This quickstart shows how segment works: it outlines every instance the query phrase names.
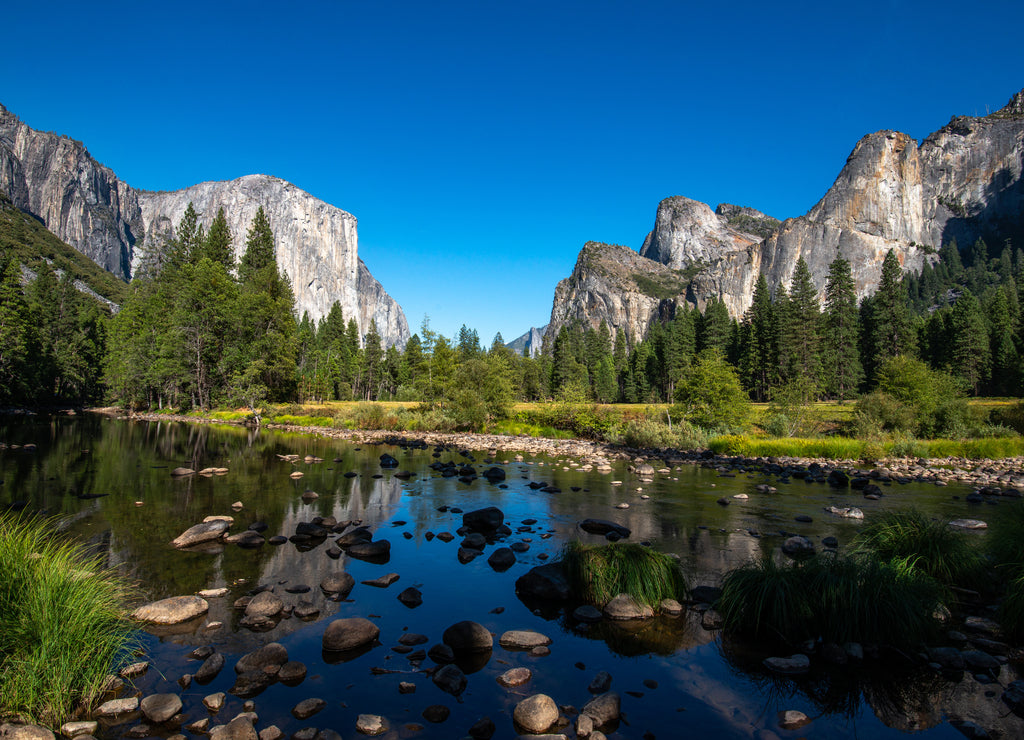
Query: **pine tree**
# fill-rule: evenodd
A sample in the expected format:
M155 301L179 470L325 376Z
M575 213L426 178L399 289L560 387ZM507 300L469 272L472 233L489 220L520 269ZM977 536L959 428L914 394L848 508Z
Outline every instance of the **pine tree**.
M259 272L272 265L277 268L275 255L274 238L270 223L261 205L253 220L247 233L246 248L239 265L239 280L244 284L252 281Z
M988 335L978 301L970 291L966 289L951 309L950 316L950 329L952 372L955 376L961 378L971 390L973 395L978 395L982 384L988 376L990 351Z
M728 348L731 327L728 311L723 301L716 297L712 297L707 303L699 325L699 329L697 347L699 352L709 349L717 350L724 356Z
M745 384L753 391L755 400L760 401L767 401L772 377L774 312L765 276L760 273L754 291L751 305L745 313L743 321L744 330L743 355L741 362Z
M1014 342L1015 328L1015 321L1011 314L1007 292L1004 286L1000 286L995 292L985 312L988 318L989 328L989 341L991 356L991 388L996 395L1016 394L1019 385L1018 372L1020 362L1020 357Z
M14 259L9 259L0 274L0 399L6 403L23 397L32 338L28 306L23 293L21 283L20 267Z
M789 293L790 301L790 319L787 340L789 347L789 360L788 377L793 378L801 378L812 387L818 382L821 370L819 329L821 317L817 294L806 262L800 257L795 268Z
M366 400L376 400L381 392L383 354L382 341L376 326L375 320L371 319L369 329L364 338L364 346L361 377L362 385L362 397Z
M232 238L223 208L220 208L211 225L210 230L206 237L203 254L213 262L221 264L230 273L234 268L234 259L232 247Z
M824 326L822 345L823 368L826 392L841 402L855 393L863 378L864 373L860 360L860 330L854 283L849 262L839 257L830 264L826 288Z
M901 269L894 252L889 249L883 262L879 285L870 305L872 309L870 346L871 350L870 365L872 371L881 365L884 360L895 356L914 353L916 344L904 286L901 279Z

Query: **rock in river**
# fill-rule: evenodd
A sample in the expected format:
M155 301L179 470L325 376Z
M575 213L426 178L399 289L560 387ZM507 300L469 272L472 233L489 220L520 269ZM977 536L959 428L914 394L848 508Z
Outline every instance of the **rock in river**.
M454 652L479 653L491 650L493 646L493 638L490 632L481 624L467 620L455 624L446 629L442 637L442 641L452 648Z
M173 597L149 603L138 608L132 614L133 618L145 622L162 625L172 625L182 623L207 613L209 606L207 601L195 595Z
M631 533L630 529L622 525L607 520L595 519L585 519L579 523L578 527L589 533L601 535L606 535L610 532L613 532L621 538L628 538Z
M559 714L558 707L552 698L544 694L536 694L519 702L513 712L513 719L517 727L521 728L530 734L537 735L543 733L557 721Z
M463 525L471 530L478 532L490 532L496 530L504 521L504 514L498 507L488 507L487 508L476 510L463 514Z
M525 630L511 630L503 633L499 639L499 644L502 648L528 650L537 647L551 645L552 639L538 632Z
M559 601L567 600L570 596L570 588L561 564L556 562L534 567L516 581L516 592L520 595L544 600Z
M623 620L646 619L650 618L654 616L654 611L650 606L637 602L634 598L627 594L619 594L606 604L604 608L604 614L609 618L615 620Z
M168 694L155 694L144 697L139 704L143 714L149 721L158 724L166 722L181 710L183 705L180 697L176 694L166 693Z
M342 652L355 649L371 643L377 639L380 631L377 625L364 618L356 617L333 620L327 627L323 636L323 650L331 652Z
M214 519L191 527L174 539L171 543L175 548L185 548L221 538L232 523L226 519Z

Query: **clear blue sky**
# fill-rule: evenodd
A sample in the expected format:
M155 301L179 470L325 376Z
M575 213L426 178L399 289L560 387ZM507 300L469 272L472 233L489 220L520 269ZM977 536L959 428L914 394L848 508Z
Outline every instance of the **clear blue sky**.
M17 2L3 10L0 101L32 127L64 133L84 142L94 156L135 187L166 190L253 173L275 174L358 217L361 257L403 307L414 332L428 313L434 329L452 337L463 322L477 330L486 345L499 330L507 340L548 320L555 284L570 273L585 240L640 246L662 198L674 195L753 206L779 218L802 215L823 195L861 135L891 127L921 139L957 114L982 114L1000 107L1024 85L1024 2L981 2L746 3L465 1L207 2Z

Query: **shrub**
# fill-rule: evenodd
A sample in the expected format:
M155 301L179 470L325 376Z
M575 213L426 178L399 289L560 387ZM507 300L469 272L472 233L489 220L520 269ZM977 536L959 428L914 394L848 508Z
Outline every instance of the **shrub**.
M746 424L751 415L752 407L747 394L743 391L736 371L716 350L704 350L697 357L677 387L675 395L676 403L671 412L674 419L684 419L697 426L710 431L727 431L741 430Z
M598 546L584 545L574 540L563 549L561 559L573 592L588 603L603 605L620 593L630 594L637 602L656 607L664 598L683 599L689 590L677 561L670 556L637 544L613 544Z
M984 574L984 563L979 551L966 533L951 528L947 519L934 520L914 509L903 511L885 512L861 530L856 540L856 547L883 560L905 559L908 566L927 574L943 584L976 587Z
M0 639L0 712L20 719L57 726L68 719L79 704L94 701L106 676L129 662L135 644L132 627L122 608L129 593L124 580L101 568L100 558L87 556L84 548L48 535L54 531L54 521L21 519L0 513Z
M941 605L942 587L929 576L899 560L885 562L865 557L848 557L826 552L800 562L781 564L769 555L726 573L722 594L716 606L724 621L725 629L744 635L796 644L808 638L840 643L849 641L885 643L903 646L915 646L934 635L939 625L934 615Z

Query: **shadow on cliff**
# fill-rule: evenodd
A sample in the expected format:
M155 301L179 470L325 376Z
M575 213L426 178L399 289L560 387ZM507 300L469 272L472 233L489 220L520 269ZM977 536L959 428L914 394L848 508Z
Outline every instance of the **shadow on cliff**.
M1010 239L1011 247L1024 248L1024 178L1013 179L1013 173L1005 167L994 174L985 190L985 208L972 217L955 215L947 221L942 234L942 244L946 244L955 239L961 251L968 249L981 237L990 248L990 255L1000 253L1006 241Z

